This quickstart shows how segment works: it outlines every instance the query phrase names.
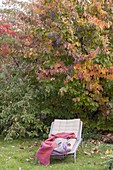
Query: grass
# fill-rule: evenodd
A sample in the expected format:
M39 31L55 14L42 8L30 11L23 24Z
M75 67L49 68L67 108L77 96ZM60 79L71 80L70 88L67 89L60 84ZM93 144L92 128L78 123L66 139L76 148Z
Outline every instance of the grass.
M0 142L0 170L45 170L74 170L72 169L81 170L104 170L104 166L103 162L104 162L106 158L104 158L105 156L105 151L108 149L113 149L113 145L103 144L104 143L96 144L96 145L91 142L83 142L83 144L78 148L77 155L77 161L75 165L73 162L73 157L66 157L65 159L61 160L55 160L51 159L51 164L47 167L46 167L42 165L38 165L35 157L36 153L37 150L40 145L40 141L38 141L35 139L13 140L15 141L5 141L1 139Z

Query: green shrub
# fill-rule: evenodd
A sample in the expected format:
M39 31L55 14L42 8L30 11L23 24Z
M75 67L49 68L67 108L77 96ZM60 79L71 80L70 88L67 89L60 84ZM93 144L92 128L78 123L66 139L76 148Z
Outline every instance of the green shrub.
M0 101L0 112L1 110L0 117L0 134L4 136L9 139L9 138L13 138L26 137L26 136L31 137L36 137L41 135L44 133L48 133L48 129L45 124L44 126L43 120L41 116L41 98L42 98L40 90L40 86L35 85L35 78L32 76L26 76L26 75L22 77L22 72L17 69L18 70L11 70L7 68L7 73L9 70L11 76L7 76L5 72L2 73L1 85L0 94L1 94Z

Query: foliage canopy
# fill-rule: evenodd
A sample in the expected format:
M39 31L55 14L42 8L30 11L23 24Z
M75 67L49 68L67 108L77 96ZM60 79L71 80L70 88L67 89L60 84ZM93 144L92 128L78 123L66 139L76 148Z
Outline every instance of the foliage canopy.
M12 13L8 20L12 26L7 26L2 20L0 27L0 34L4 37L1 41L1 54L7 65L8 62L11 68L9 77L11 74L13 78L9 78L11 88L13 79L19 80L18 74L26 81L23 81L24 88L30 89L32 98L32 102L27 107L26 116L32 115L32 109L34 109L33 114L34 118L37 119L35 107L37 102L38 108L36 106L38 114L44 123L49 124L53 118L68 118L79 117L84 120L86 127L89 120L95 120L96 124L93 123L93 127L107 129L111 130L113 121L113 36L113 15L112 0L102 0L104 1L96 0L85 1L77 0L53 0L39 0L34 3L26 3L22 5L28 10L18 11L15 20L11 21ZM27 102L28 98L22 98L23 91L20 91L20 97L18 97L18 101L14 98L15 102ZM3 106L2 114L4 117L6 111L9 114L8 108L13 106L9 104ZM20 117L24 115L20 107L16 114ZM17 90L16 88L21 89L21 85L17 84L13 89ZM2 101L6 101L5 96L3 92ZM5 35L8 43L4 45ZM16 63L16 70L11 71ZM7 86L4 87L8 94ZM28 90L25 95L29 95L29 90ZM6 78L6 75L4 75L3 82ZM2 128L5 129L5 122ZM14 103L10 97L10 102ZM29 106L34 108L29 110ZM4 48L7 44L8 49ZM7 55L8 61L5 60ZM30 78L31 84L28 83ZM4 64L2 64L2 72L3 68ZM36 99L32 96L37 96ZM16 104L13 108L16 109ZM11 127L8 123L8 128ZM21 69L21 73L18 71ZM39 93L36 93L37 89ZM103 125L106 123L107 126ZM11 39L9 36L10 33Z

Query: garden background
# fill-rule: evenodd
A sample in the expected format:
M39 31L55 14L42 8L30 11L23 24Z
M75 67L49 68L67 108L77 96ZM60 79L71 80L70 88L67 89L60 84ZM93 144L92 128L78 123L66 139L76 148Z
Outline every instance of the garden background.
M1 70L0 77L1 81L0 86L0 136L6 140L29 138L46 139L48 134L51 122L56 118L64 119L79 118L83 121L83 137L85 140L93 137L94 138L100 139L104 133L110 136L103 140L108 140L112 141L113 123L113 4L112 0L69 0L71 1L65 0L43 0L24 2L12 0L4 1L5 8L0 8L0 72Z

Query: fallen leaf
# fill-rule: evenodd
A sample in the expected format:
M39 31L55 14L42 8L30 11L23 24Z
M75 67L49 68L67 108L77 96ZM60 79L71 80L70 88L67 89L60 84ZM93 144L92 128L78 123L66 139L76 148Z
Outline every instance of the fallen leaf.
M13 148L16 146L11 146Z
M27 162L31 161L29 160L31 159L26 159Z
M86 152L85 150L84 154L90 156L91 156L91 153L90 152Z
M18 170L22 170L22 168L20 166Z
M113 150L112 152L112 149L108 150L106 150L105 154L112 154Z
M99 147L96 147L91 150L94 151L94 153L97 153L101 151L97 148Z
M25 147L21 145L18 147L21 149L25 149Z

